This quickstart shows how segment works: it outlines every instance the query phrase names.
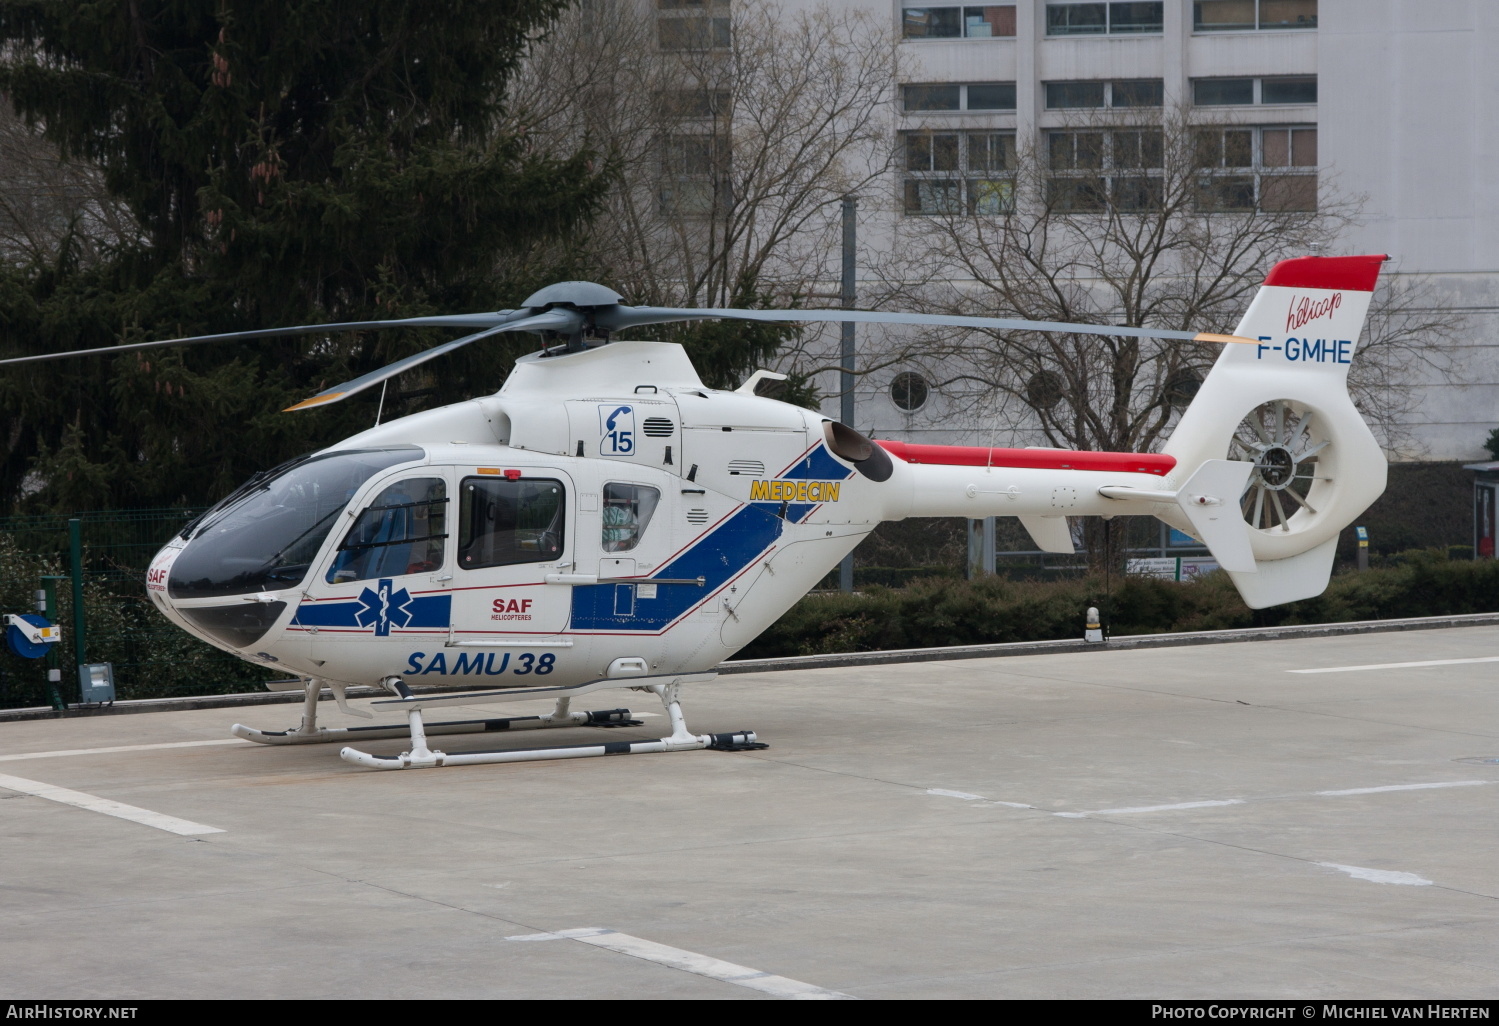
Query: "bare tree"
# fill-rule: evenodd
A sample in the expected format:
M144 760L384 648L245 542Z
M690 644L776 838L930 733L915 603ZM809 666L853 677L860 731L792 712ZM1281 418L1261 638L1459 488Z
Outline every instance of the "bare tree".
M887 300L948 312L1206 331L1230 331L1273 262L1284 255L1311 253L1345 227L1356 211L1325 178L1318 186L1314 154L1289 155L1275 170L1254 167L1254 127L1194 124L1189 112L1180 109L1146 123L1089 117L1043 133L1042 145L1028 145L996 133L919 133L906 136L905 200L907 216L896 227L901 241L880 268ZM928 333L909 340L909 355L931 368L947 398L997 417L1025 440L1065 447L1146 452L1157 444L1217 353L1216 347L1050 333L965 331Z
M109 196L100 171L91 164L67 160L45 139L40 126L29 126L4 103L0 105L0 191L0 259L13 263L55 263L66 244L73 258L89 262L97 258L102 249L131 236L133 222L123 205Z
M1453 358L1459 341L1469 324L1469 316L1444 301L1441 292L1430 275L1400 273L1397 264L1381 277L1372 300L1357 357L1351 367L1348 382L1351 396L1390 455L1410 459L1419 459L1427 453L1411 436L1407 425L1421 398L1419 386L1434 379L1452 382L1454 374Z
M514 117L526 124L539 146L588 140L617 169L618 186L587 240L588 257L635 301L725 306L764 297L783 302L808 292L811 283L826 276L840 198L887 174L894 156L888 121L899 72L895 34L884 21L833 3L791 14L772 0L720 0L684 10L625 0L596 0L573 9L536 47L513 104Z
M1275 260L1325 250L1358 215L1360 199L1342 194L1334 176L1317 168L1315 129L1204 122L1201 110L1106 111L1043 131L1036 144L993 131L935 131L906 134L898 240L879 267L887 303L942 312L1223 332L1231 331ZM890 344L906 361L923 367L952 407L1019 444L1146 452L1159 447L1218 354L1218 347L1119 337L967 330L914 333ZM1349 388L1392 450L1401 447L1399 422L1413 404L1418 366L1441 368L1460 321L1430 302L1428 284L1388 276L1376 298ZM1096 562L1118 545L1091 523L1084 538Z

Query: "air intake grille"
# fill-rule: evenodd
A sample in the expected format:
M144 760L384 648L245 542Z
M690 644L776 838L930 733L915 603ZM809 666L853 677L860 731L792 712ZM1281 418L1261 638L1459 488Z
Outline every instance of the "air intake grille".
M728 471L730 475L751 476L760 477L764 476L765 468L763 462L751 460L731 460L728 465Z
M686 517L689 523L697 525L705 524L708 519L708 512L704 509L690 509L687 513Z
M669 437L673 434L674 426L670 419L661 417L647 417L643 422L643 433L649 437Z

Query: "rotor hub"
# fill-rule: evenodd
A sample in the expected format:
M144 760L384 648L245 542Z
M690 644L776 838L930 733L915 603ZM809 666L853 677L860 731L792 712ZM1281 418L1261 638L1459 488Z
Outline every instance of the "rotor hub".
M1259 477L1266 487L1276 490L1283 490L1289 486L1295 474L1296 459L1289 449L1281 445L1272 445L1263 451L1255 464Z

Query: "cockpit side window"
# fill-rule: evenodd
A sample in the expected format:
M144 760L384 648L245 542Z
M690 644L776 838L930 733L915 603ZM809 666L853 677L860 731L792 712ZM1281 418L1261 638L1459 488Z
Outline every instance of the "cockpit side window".
M424 477L404 480L385 487L359 516L341 544L325 577L332 584L376 578L435 571L441 568L447 529L447 505L446 484L442 479Z
M660 499L660 491L653 487L622 483L605 483L603 493L602 528L602 546L605 552L621 552L633 550L644 534Z
M560 480L540 478L505 479L469 476L461 484L458 565L466 569L539 562L557 558L563 550L565 518L565 488Z

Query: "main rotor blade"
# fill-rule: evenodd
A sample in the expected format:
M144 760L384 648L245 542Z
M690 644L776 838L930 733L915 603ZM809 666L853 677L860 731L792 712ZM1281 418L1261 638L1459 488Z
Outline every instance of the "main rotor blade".
M85 356L117 354L127 352L188 345L216 341L400 327L432 327L487 328L523 315L527 312L507 310L490 313L420 317L392 320L303 325L217 334L34 355L0 360L0 366L30 363Z
M547 331L572 332L580 329L583 325L582 316L572 310L559 309L497 325L409 356L352 380L332 387L283 411L287 412L324 405L341 400L437 357L489 336L514 331L542 332Z
M620 307L610 310L600 310L595 323L612 331L639 325L712 318L772 322L853 322L965 327L1007 330L1023 330L1147 338L1160 338L1198 342L1257 344L1257 340L1230 335L1150 328L1013 319L848 310L746 310L714 308Z

